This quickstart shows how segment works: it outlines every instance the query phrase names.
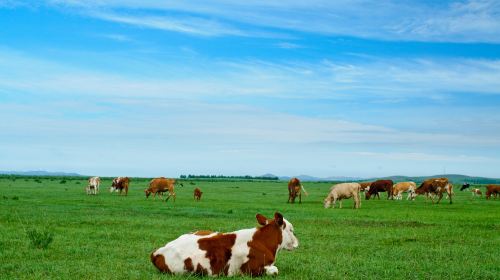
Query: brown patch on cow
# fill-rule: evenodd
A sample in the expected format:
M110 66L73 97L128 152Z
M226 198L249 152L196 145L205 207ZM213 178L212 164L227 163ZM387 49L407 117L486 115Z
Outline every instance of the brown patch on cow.
M377 180L370 185L370 189L366 192L365 197L366 200L369 200L371 196L377 196L380 200L379 192L387 192L387 197L389 200L392 196L392 192L393 182L392 180Z
M189 272L193 272L194 270L194 268L191 258L188 258L184 260L184 269Z
M197 231L192 234L196 235L201 236L209 235L215 232L208 230L199 230L201 231Z
M260 276L265 272L264 267L274 263L277 250L282 241L282 230L276 221L280 221L279 217L275 217L275 220L268 220L269 222L264 226L257 229L252 238L247 244L250 248L248 256L247 256L249 260L240 267L242 273L251 275L252 276ZM283 221L281 215L281 223Z
M198 263L196 269L195 274L200 275L208 275L208 270L204 268Z
M172 273L166 264L164 256L160 254L155 256L154 253L151 253L151 257L150 255L151 260L154 265L160 272L167 273Z
M235 242L236 234L218 234L212 237L204 238L198 240L199 248L202 250L207 251L205 255L210 261L211 270L213 275L221 275L219 274L227 275L229 266L228 267L228 262L231 257L232 253L232 248Z

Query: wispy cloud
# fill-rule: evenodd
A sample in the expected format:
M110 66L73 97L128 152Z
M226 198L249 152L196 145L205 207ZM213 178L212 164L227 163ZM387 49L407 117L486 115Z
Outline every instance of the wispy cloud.
M161 1L90 1L56 0L47 2L53 6L67 8L77 8L91 16L107 20L145 27L208 36L222 36L226 35L237 36L257 36L258 32L247 33L248 27L252 26L262 32L269 32L274 29L306 32L331 35L340 35L389 40L431 41L444 42L477 42L500 43L500 4L494 0L481 0L430 2L414 1L331 1L317 0L304 3L297 1L241 1L231 2L215 0L194 3L182 1L165 3ZM140 12L141 16L132 14Z

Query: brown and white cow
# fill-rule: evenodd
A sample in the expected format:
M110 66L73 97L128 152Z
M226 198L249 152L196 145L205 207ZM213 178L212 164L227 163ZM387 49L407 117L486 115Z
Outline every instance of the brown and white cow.
M114 179L113 178L112 185L110 188L110 193L119 191L120 196L121 195L123 190L124 192L125 190L125 195L129 195L128 194L129 183L130 181L128 177L118 177Z
M201 199L201 197L203 193L199 188L195 188L194 191L194 200L196 201L200 201Z
M369 189L365 193L365 200L369 200L372 195L374 196L378 196L379 200L380 199L379 192L387 192L387 197L389 200L392 196L392 192L393 182L392 180L377 180L370 185Z
M94 195L98 194L99 190L100 182L100 178L98 177L92 177L88 179L88 184L86 188L85 187L87 195L91 195L90 194Z
M246 229L225 233L206 231L200 231L182 235L151 254L151 261L161 272L173 274L193 274L213 276L226 276L243 275L259 276L264 274L269 275L278 275L278 269L275 265L276 257L280 249L292 250L298 247L299 243L294 234L294 226L279 213L275 213L274 219L268 219L260 214L255 215L261 227Z
M360 183L361 191L364 191L362 192L367 191L368 191L370 186L373 182L360 182L359 185Z
M175 199L175 193L174 191L175 179L170 179L163 177L158 177L160 178L155 178L151 180L149 184L149 188L145 189L145 192L146 198L150 198L149 197L152 193L155 200L157 194L163 198L163 193L168 191L169 193L167 200L172 196L174 196L174 201Z
M289 197L287 202L290 203L294 203L297 196L299 197L299 203L301 203L301 189L307 197L308 194L298 178L293 178L289 181L288 185Z
M482 198L482 193L480 189L478 188L475 188L471 189L472 196L481 196Z
M495 200L500 193L500 185L495 185L491 184L486 186L486 199L490 199L490 198L493 194Z
M342 183L334 185L330 188L330 192L324 200L324 208L329 208L332 203L334 209L338 199L340 208L342 208L342 199L347 199L353 197L354 203L354 209L360 208L360 191L361 187L359 183Z
M407 200L412 199L412 201L415 197L416 183L411 181L407 182L401 182L394 184L392 191L392 196L397 200L402 200L402 195L405 191L406 192L408 193Z
M427 198L429 196L434 204L434 196L440 197L436 203L439 203L443 196L443 193L446 192L450 201L450 204L452 204L453 189L453 185L449 182L447 178L432 178L424 181L415 191L416 195L425 194Z

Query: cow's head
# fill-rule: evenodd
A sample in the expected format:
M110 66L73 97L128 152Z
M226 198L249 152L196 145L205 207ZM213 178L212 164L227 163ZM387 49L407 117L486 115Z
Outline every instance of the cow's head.
M264 226L269 224L276 227L281 230L282 236L282 242L278 245L278 249L293 250L297 248L299 244L298 240L294 234L294 227L290 222L283 218L282 214L276 212L273 219L268 219L264 216L260 214L257 214L256 217L259 224Z
M366 192L365 193L365 199L368 200L370 199L371 195L369 191L368 191Z
M152 192L148 189L145 189L144 191L146 196L147 199Z
M324 199L324 208L329 208L331 205L332 201L332 197L330 195L328 196Z

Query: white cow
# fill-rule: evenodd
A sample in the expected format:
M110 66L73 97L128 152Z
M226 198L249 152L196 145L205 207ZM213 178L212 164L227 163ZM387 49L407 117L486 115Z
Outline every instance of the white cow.
M86 187L86 191L88 195L92 194L95 195L99 192L100 180L100 178L98 177L92 177L88 179L88 186Z
M324 200L324 207L328 209L333 202L333 208L335 208L336 201L339 200L340 208L342 208L342 199L345 199L353 197L354 201L354 208L360 208L360 194L361 187L359 183L343 183L334 185L330 188L330 192Z

